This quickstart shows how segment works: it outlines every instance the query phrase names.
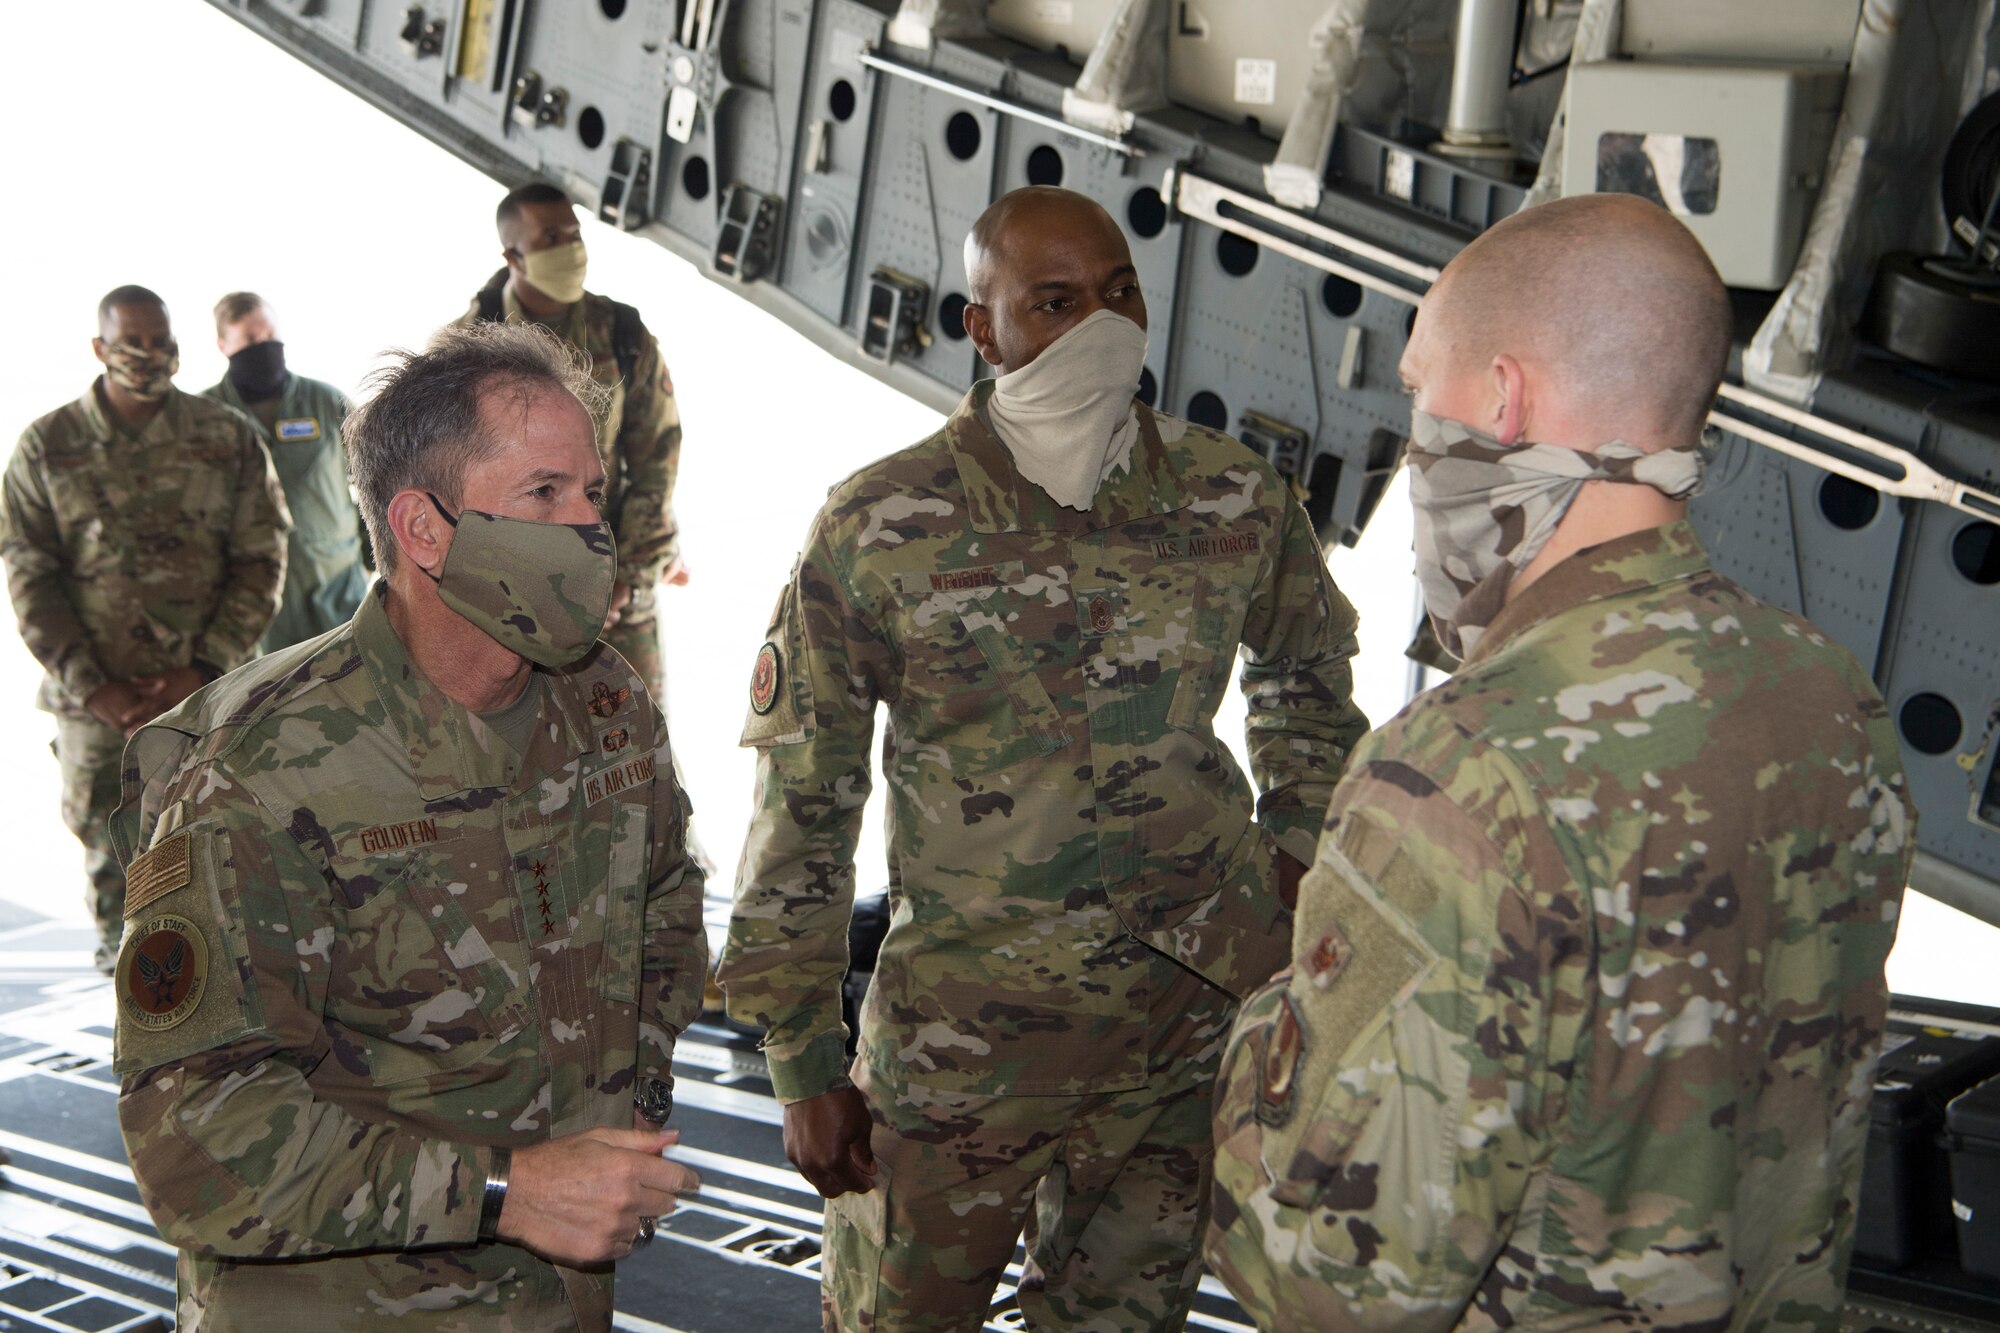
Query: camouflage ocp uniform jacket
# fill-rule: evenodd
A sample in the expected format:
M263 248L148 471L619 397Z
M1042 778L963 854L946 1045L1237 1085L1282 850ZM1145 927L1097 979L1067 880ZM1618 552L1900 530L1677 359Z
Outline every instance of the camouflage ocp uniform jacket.
M636 1089L669 1075L674 1038L696 1010L706 961L700 872L685 854L687 805L675 782L664 724L621 658L605 649L568 672L534 672L542 710L521 754L417 672L390 623L379 583L348 626L237 671L137 735L126 753L126 799L114 828L129 859L125 942L115 975L120 1116L140 1193L165 1238L180 1247L181 1326L206 1330L291 1327L304 1309L324 1328L393 1317L399 1329L459 1329L469 1317L514 1331L609 1327L612 1274L560 1268L508 1243L475 1244L483 1189L495 1146L519 1148L596 1127L631 1128Z
M646 608L664 569L679 552L679 533L672 506L683 429L672 382L655 337L639 324L639 352L629 382L622 377L614 337L615 305L610 299L588 291L570 307L567 323L547 328L586 356L593 377L609 394L607 406L596 421L600 460L606 472L605 512L617 546L617 579L634 589L635 607ZM504 318L511 323L528 319L508 286L502 292ZM479 320L478 300L457 322L467 326ZM507 271L503 268L491 281L504 284Z
M80 399L32 423L21 436L0 488L0 551L25 642L47 673L39 698L43 708L82 719L89 695L108 682L153 675L201 661L225 671L248 659L281 601L290 519L273 467L252 420L221 404L174 389L145 428L128 432L105 410L95 383Z
M1500 613L1458 676L1419 699L1360 746L1331 804L1317 863L1301 888L1293 967L1242 1007L1219 1087L1210 1264L1265 1329L1837 1328L1876 1059L1887 1013L1883 970L1914 845L1914 820L1888 712L1862 668L1809 623L1760 603L1711 570L1692 528L1680 523L1592 547L1554 567Z
M875 708L888 706L889 855L900 883L861 1025L861 1048L885 1079L983 1095L1068 1094L1143 1086L1148 1005L1183 963L1233 994L1257 985L1284 961L1289 923L1272 880L1276 844L1306 859L1333 782L1367 723L1350 699L1355 614L1331 583L1308 519L1266 463L1229 438L1142 408L1129 470L1105 484L1088 514L1066 509L1016 474L1010 454L984 423L982 384L934 436L864 469L834 489L814 525L758 661L745 742L758 747L761 803L746 845L721 977L735 1017L768 1028L766 1052L780 1099L812 1097L845 1083L840 991ZM1211 725L1242 645L1250 756L1264 794L1260 802Z

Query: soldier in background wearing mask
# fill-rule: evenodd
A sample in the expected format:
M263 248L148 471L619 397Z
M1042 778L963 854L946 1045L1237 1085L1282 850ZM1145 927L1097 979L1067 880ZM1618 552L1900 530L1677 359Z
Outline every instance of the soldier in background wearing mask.
M618 546L619 562L605 637L639 673L655 701L665 708L664 675L656 607L657 585L685 586L690 575L682 556L672 505L682 427L672 383L656 342L634 308L584 290L587 261L579 220L568 196L553 186L534 182L508 192L495 211L505 265L475 297L461 324L483 321L530 322L546 329L585 355L594 378L609 391L597 424L599 454L607 475L607 514Z
M252 421L235 411L174 388L179 352L162 299L142 286L123 286L102 298L93 349L105 372L80 399L32 423L22 435L0 486L0 550L24 641L47 673L37 701L56 716L64 821L84 844L92 914L99 931L98 966L108 971L120 941L124 884L106 828L119 799L119 760L128 734L252 655L279 602L289 521L278 483Z
M269 652L301 642L347 622L357 608L368 586L359 514L350 489L340 430L354 405L334 386L300 376L287 369L285 351L269 307L256 293L236 292L224 296L214 308L218 348L230 362L224 378L203 395L242 411L257 422L274 463L293 519L282 606L262 638L261 651Z
M697 1006L707 949L700 920L703 877L686 854L687 803L675 780L664 720L625 661L596 642L615 578L615 549L600 509L607 489L585 400L598 392L567 348L532 328L444 330L423 354L402 354L348 428L355 481L384 574L347 627L260 660L133 738L115 833L128 861L127 935L116 975L121 1121L139 1189L164 1238L180 1246L180 1322L186 1328L347 1327L358 1308L408 1330L609 1328L613 1263L645 1241L694 1175L664 1159L674 1040Z
M1418 576L1440 641L1464 667L1363 742L1333 798L1315 866L1301 888L1292 968L1246 1004L1225 1063L1216 1121L1216 1201L1208 1255L1262 1329L1486 1329L1514 1327L1836 1328L1887 998L1883 973L1914 842L1913 816L1885 703L1848 651L1713 572L1684 510L1703 472L1698 443L1731 347L1727 292L1697 240L1666 211L1628 196L1567 198L1509 217L1466 248L1427 295L1400 367L1415 399L1410 460Z
M1034 1328L1178 1329L1196 1293L1207 1192L1210 1088L1234 1003L1288 957L1289 905L1335 779L1367 723L1350 699L1355 615L1330 581L1310 521L1273 470L1236 441L1135 403L1146 343L1146 308L1124 236L1099 205L1065 190L1011 192L982 215L967 242L968 332L1000 377L977 385L939 432L841 482L817 518L755 662L745 743L758 748L761 808L748 835L721 974L733 1017L763 1027L789 1157L827 1200L824 1300L829 1329L978 1329L1025 1222L1029 1257L1018 1300ZM862 1017L858 1060L846 1068L840 992L875 709L887 704L893 913ZM1211 726L1242 647L1248 748L1261 802Z

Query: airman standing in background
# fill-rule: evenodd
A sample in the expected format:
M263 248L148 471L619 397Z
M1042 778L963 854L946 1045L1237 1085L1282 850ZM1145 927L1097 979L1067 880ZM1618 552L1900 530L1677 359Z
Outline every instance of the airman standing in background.
M123 285L101 300L93 351L106 370L80 399L37 420L22 435L0 486L0 550L24 641L47 673L37 702L56 715L64 822L84 844L92 914L100 935L96 963L107 971L121 941L124 882L106 829L118 801L120 761L127 734L250 657L280 602L290 522L277 477L249 417L173 386L179 354L163 301L144 287Z
M359 514L350 487L340 430L353 405L337 387L292 373L270 307L254 292L232 292L214 307L218 349L230 360L226 376L203 395L244 412L257 422L281 483L294 524L289 543L283 604L262 638L261 650L268 653L313 637L347 622L359 605L369 583Z
M657 586L688 583L672 506L682 430L671 380L655 340L634 308L584 290L587 262L579 221L569 196L553 186L534 182L509 192L497 207L496 222L505 264L476 295L461 323L499 320L536 323L575 347L590 361L593 377L610 392L597 423L599 453L607 474L607 513L618 548L618 578L605 637L639 673L655 701L665 708L664 670L656 605Z

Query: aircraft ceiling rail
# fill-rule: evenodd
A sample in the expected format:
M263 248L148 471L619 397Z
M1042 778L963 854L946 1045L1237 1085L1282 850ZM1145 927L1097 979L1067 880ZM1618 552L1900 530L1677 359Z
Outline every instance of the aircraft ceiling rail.
M1260 198L1176 168L1168 169L1161 193L1176 210L1316 268L1350 280L1367 289L1413 305L1420 305L1424 289L1437 280L1441 270L1409 259ZM1420 287L1353 265L1325 252L1335 250L1417 283Z
M1835 449L1793 438L1719 407L1709 415L1715 427L1889 495L1932 501L1986 520L2000 520L2000 495L1946 476L1907 450L1751 389L1725 382L1718 396L1737 407L1819 436ZM1426 287L1435 282L1441 270L1405 258L1282 207L1175 167L1168 170L1163 194L1182 213L1397 300L1421 306L1423 290L1378 271L1383 269ZM1328 251L1337 252L1375 266L1375 272L1344 261ZM1843 447L1858 458L1836 451Z
M1726 383L1718 391L1723 400L1811 432L1865 456L1865 461L1854 461L1824 447L1791 438L1719 408L1710 413L1710 421L1719 428L1889 495L1936 502L1988 521L2000 520L2000 495L1946 476L1904 449L1750 389Z
M954 81L880 56L865 47L858 57L862 65L894 77L937 90L1015 118L1100 146L1129 157L1145 157L1145 149L1124 139L1081 128L1057 116L1050 115L1008 99L985 93Z

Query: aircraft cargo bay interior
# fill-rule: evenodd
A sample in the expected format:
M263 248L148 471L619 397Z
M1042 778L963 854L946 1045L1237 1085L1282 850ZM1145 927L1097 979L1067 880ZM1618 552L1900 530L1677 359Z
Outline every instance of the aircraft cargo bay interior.
M552 255L580 242L591 290L636 309L657 352L611 328L595 375L624 413L655 366L683 434L653 594L664 714L707 880L700 914L710 963L745 949L736 890L771 844L769 756L814 717L802 656L815 622L777 594L810 586L830 490L945 426L969 390L999 377L974 224L1010 190L1060 188L1104 209L1144 298L1137 403L1241 442L1267 467L1359 622L1350 701L1378 729L1461 669L1425 608L1408 348L1448 264L1504 220L1552 201L1615 193L1651 201L1689 232L1726 287L1734 343L1700 443L1702 481L1685 518L1716 572L1850 654L1885 706L1917 835L1884 973L1891 996L1852 1219L1843 1328L2000 1330L2000 439L2000 17L1950 0L1099 0L96 0L7 15L20 102L4 236L17 260L0 411L17 431L117 369L91 348L99 299L138 283L172 315L180 390L250 383L242 329L268 317L291 365L363 406L395 367L453 321L563 328L516 293L561 283ZM56 720L63 674L39 655L19 577L20 634L0 634L8 874L0 877L0 1329L167 1329L188 1324L187 1262L155 1221L112 1062L136 1014L175 1026L201 997L167 1005L185 963L94 919ZM695 1333L840 1327L821 1293L864 1195L828 1202L787 1156L787 1073L713 982L672 1051L672 1160L702 1180L616 1261L614 1329ZM861 1030L874 969L911 986L903 940L880 952L920 861L886 801L923 759L875 720L876 785L859 825L844 1021ZM1211 728L1230 774L1264 776L1253 704L1233 681L1259 665L1240 606L1191 616L1228 665ZM1186 1328L1306 1327L1232 1293L1213 1237ZM1032 1227L982 1307L986 1330L1043 1328ZM1021 578L976 544L943 573L885 575L907 604ZM1092 603L1082 579L1057 643L1142 623L1136 587ZM970 840L983 812L1029 806L983 761L952 771ZM1029 723L992 743L1024 775L1053 748L1015 671L1007 698ZM133 878L124 915L202 936L153 900L204 873L200 851L178 879ZM436 840L439 805L366 822L369 853ZM580 810L656 774L630 750L575 791ZM267 451L336 430L289 406L261 422ZM868 530L878 549L930 539L921 498ZM585 720L605 756L627 745L613 692ZM1287 1013L1259 1042L1265 1134ZM577 235L508 239L574 205ZM980 640L964 689L1008 652L1052 653ZM279 455L275 473L296 523L310 508ZM1341 977L1348 937L1330 928L1319 961ZM347 1327L311 1297L299 1327Z

